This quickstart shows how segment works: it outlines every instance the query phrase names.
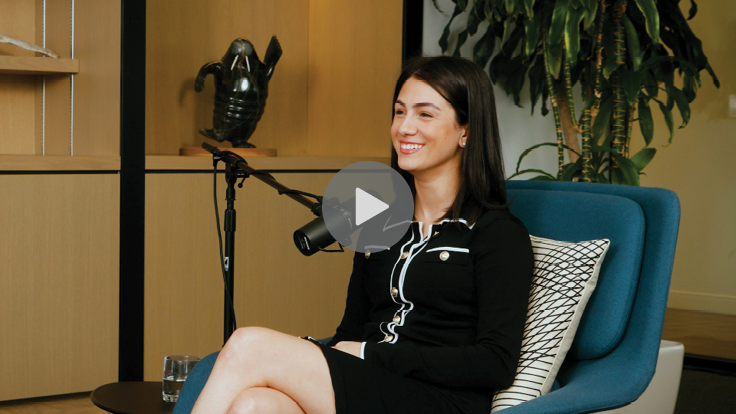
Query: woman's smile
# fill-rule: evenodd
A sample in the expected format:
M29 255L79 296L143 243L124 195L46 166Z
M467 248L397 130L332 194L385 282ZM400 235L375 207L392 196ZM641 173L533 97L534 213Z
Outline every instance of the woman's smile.
M405 155L413 154L419 151L423 146L424 148L424 144L415 143L401 140L400 143L400 152Z

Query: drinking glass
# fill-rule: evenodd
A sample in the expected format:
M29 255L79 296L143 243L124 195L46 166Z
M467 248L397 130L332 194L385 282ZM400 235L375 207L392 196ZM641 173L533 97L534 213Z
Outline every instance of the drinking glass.
M188 375L195 365L199 362L200 358L195 356L181 355L169 355L164 358L163 377L163 390L162 388L163 400L166 402L176 402L178 398L181 389Z

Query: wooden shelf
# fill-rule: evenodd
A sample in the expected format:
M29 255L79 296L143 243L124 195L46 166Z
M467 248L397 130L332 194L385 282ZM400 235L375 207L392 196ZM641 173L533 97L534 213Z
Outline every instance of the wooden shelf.
M49 156L27 155L0 155L0 171L120 171L120 156Z
M339 170L355 162L372 161L390 165L390 157L328 157L254 157L247 160L248 164L257 169L270 170ZM186 156L146 156L146 170L212 170L212 157ZM219 168L224 169L224 163L220 163Z
M5 56L0 56L0 74L14 74L37 75L62 74L74 74L79 73L79 61L75 59L60 59L44 57L27 57Z

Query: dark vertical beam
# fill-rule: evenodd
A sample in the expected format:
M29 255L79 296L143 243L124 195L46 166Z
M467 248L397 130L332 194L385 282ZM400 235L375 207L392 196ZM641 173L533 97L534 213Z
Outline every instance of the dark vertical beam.
M424 0L404 0L403 23L403 35L402 62L404 63L410 58L422 55L423 27L423 18Z
M146 0L122 0L121 55L121 108L120 151L121 157L120 186L120 284L119 327L119 381L143 381L144 323L144 236L145 202L145 85L146 63Z

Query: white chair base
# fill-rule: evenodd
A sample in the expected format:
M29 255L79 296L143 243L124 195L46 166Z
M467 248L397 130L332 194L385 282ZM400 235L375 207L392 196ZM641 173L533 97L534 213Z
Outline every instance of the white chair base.
M620 414L673 414L675 408L681 377L684 355L684 346L680 343L662 340L654 377L645 391L636 401L624 407L606 412Z

